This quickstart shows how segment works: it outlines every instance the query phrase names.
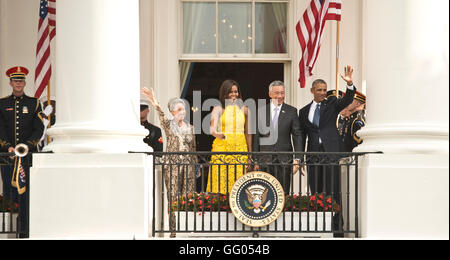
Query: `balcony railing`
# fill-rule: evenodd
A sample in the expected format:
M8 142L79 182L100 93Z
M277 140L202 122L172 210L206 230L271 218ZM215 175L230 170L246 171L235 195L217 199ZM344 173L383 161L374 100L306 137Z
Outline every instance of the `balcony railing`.
M156 153L147 153L153 157L153 236L166 233L177 234L229 234L248 233L257 236L264 233L280 233L305 235L330 233L339 236L350 236L359 237L358 194L358 160L366 153L301 153L279 152L275 153L265 152L241 153L219 152L173 153ZM242 169L244 174L257 170L276 175L285 189L285 203L283 212L273 223L264 227L253 228L241 223L231 212L229 202L232 180L237 181ZM304 176L299 172L292 174L294 159L298 159L300 168L304 168ZM193 177L196 183L193 187Z
M212 235L225 236L229 234L258 236L263 234L268 235L289 234L297 236L305 236L325 234L332 234L359 237L358 180L358 164L360 157L367 153L300 153L276 152L232 153L228 152L160 153L146 153L151 156L153 161L152 220L152 234L155 238L156 234ZM258 170L277 176L284 188L285 202L281 215L268 226L255 228L242 224L231 212L229 201L232 183L237 181L241 174L246 174L254 171L256 165ZM12 197L6 198L5 194L12 194L14 188L10 185L5 185L9 191L2 190L0 205L0 234L18 235L20 208L17 198ZM14 161L10 159L11 153L0 153L0 166L13 166ZM300 171L292 175L293 160L298 158L299 168L305 168L304 176ZM23 164L31 166L31 154L24 159ZM217 182L212 181L213 175Z

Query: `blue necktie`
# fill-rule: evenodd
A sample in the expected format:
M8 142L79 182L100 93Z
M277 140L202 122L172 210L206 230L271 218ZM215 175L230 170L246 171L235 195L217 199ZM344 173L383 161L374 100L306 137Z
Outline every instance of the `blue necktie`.
M313 120L313 125L316 125L314 126L319 127L320 115L320 104L318 104L315 110Z

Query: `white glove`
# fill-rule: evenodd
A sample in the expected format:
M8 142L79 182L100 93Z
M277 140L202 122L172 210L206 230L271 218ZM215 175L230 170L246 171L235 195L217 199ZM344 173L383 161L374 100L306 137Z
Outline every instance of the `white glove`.
M48 105L44 110L43 112L47 117L52 113L53 109L52 105Z

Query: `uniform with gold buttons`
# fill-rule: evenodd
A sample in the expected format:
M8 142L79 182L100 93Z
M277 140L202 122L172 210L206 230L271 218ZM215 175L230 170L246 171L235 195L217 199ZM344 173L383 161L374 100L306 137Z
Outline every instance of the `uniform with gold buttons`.
M348 117L338 117L338 129L343 145L343 152L352 152L355 147L362 143L362 139L358 137L357 133L361 128L365 126L365 111L359 111L354 113Z
M22 143L27 145L32 153L33 152L37 151L37 144L42 136L44 127L42 119L42 110L38 99L24 95L19 97L10 94L10 96L0 99L0 126L2 133L0 138L1 148L2 152L7 152L9 147L14 147L17 145Z
M24 89L26 85L26 77L28 73L27 69L21 66L17 66L8 70L5 74L9 77L12 90L12 94L6 97L0 99L0 151L11 153L18 144L24 144L28 146L29 152L36 152L38 144L43 134L44 129L42 108L38 99L25 95ZM11 201L18 202L20 211L19 218L19 237L28 237L28 199L29 179L29 165L26 160L16 157L10 165L1 165L4 197Z
M354 112L348 116L339 115L337 121L337 127L341 141L342 147L342 152L352 152L354 148L361 144L364 141L356 134L360 129L365 126L365 109L359 110ZM366 102L366 96L361 93L357 92L356 93L354 98L354 102L358 102L360 105L364 105Z

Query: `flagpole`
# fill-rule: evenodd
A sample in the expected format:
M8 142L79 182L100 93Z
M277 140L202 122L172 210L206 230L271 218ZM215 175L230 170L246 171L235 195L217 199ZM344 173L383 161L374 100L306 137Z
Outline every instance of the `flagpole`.
M51 86L50 82L50 79L49 79L47 87L47 106L50 105L51 105L51 95L50 84ZM49 121L50 121L48 127L49 128L51 128L51 113L48 117Z
M336 97L339 97L339 60L340 42L340 21L337 21L337 29L336 46Z
M47 87L47 106L50 105L51 105L51 92L50 88L51 84L50 83L50 79L49 79ZM48 117L49 122L48 124L48 128L46 129L50 129L51 127L51 116L52 118L51 113ZM47 135L47 143L48 145L51 141L50 136ZM55 109L54 107L53 109Z
M47 106L50 105L51 105L51 76L48 81L47 90ZM50 112L50 116L49 114L48 119L49 121L47 129L50 129L51 127L51 119L52 117ZM49 137L47 134L47 143L48 145L51 141L50 135ZM49 36L51 32L51 28L49 23L48 28L49 34ZM51 46L51 39L50 41L50 48ZM52 107L54 111L55 108ZM51 57L48 58L51 59Z

